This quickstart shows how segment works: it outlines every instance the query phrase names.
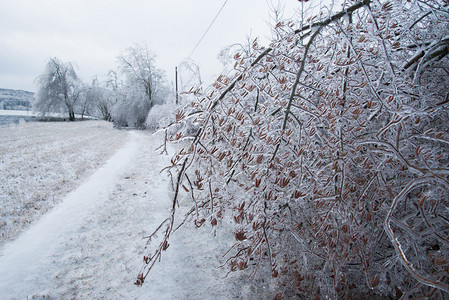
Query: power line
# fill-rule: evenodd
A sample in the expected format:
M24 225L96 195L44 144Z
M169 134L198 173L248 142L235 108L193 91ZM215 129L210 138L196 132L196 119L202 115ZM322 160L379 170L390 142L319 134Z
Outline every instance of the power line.
M218 17L225 6L227 4L228 0L225 0L222 6L210 24L198 42L194 48L189 55L188 58L190 58L201 42L205 36L206 35L213 24Z

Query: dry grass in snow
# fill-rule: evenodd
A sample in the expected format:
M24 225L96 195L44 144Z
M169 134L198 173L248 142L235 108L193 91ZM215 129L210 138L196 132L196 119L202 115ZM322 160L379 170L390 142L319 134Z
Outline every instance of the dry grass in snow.
M0 189L0 245L18 236L28 225L55 206L67 193L75 188L105 162L119 148L125 143L127 132L112 129L112 124L104 121L83 121L85 122L29 123L0 127Z

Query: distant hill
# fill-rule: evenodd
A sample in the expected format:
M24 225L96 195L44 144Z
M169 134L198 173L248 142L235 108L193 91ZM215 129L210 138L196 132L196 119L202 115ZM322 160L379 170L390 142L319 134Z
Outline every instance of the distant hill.
M34 100L34 93L27 91L20 90L6 89L0 88L0 109L7 110L30 110L32 103Z

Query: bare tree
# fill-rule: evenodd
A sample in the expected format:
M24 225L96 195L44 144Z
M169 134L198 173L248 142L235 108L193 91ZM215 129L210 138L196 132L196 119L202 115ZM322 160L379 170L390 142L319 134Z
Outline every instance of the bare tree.
M81 82L77 76L72 64L71 62L66 63L56 58L51 58L46 65L44 72L38 77L36 79L38 90L36 94L36 100L33 104L33 110L37 111L45 115L46 113L50 112L67 113L70 121L75 121L75 110L77 102L79 98L79 86Z
M166 85L166 80L164 72L155 66L155 61L156 55L144 44L138 44L133 47L128 48L118 57L119 65L119 71L118 75L123 77L122 84L116 86L116 93L118 100L111 111L114 123L119 126L144 127L146 118L148 113L155 104L162 104L167 96L169 90Z
M156 67L155 62L156 56L154 52L152 52L146 44L136 44L136 45L125 50L118 58L120 71L125 75L127 86L134 86L137 90L141 90L144 94L146 99L151 106L162 101L161 97L164 93L166 89L166 81L164 72Z
M199 64L192 59L186 59L180 64L179 69L179 75L181 83L181 91L185 91L190 89L193 86L202 86L203 82L202 81L201 75L200 68Z
M103 86L98 85L98 101L96 102L99 110L104 120L113 121L112 116L112 112L114 107L119 101L123 97L120 95L120 91L123 87L123 83L120 78L119 74L114 70L109 70L107 75L107 79Z
M94 117L101 117L105 120L110 120L109 116L110 117L107 94L108 91L100 85L100 83L97 78L94 78L90 86L85 86L82 91L81 96L81 100L79 104L79 114L83 117L87 115Z

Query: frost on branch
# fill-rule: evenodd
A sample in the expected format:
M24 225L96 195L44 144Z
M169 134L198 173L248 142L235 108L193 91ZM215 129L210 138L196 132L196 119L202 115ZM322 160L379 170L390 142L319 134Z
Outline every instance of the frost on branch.
M447 297L449 290L449 179L449 114L449 59L448 55L449 9L446 1L366 1L349 1L342 11L325 17L307 19L304 24L278 23L275 28L282 34L266 49L254 42L252 55L235 54L234 77L220 76L209 90L197 93L197 101L191 105L198 130L191 138L191 145L182 149L172 160L172 170L178 169L176 189L194 202L190 212L197 227L207 223L218 227L225 215L232 215L235 244L226 254L230 272L247 269L251 277L269 273L279 284L279 296L361 297L375 294L394 298L410 296Z

